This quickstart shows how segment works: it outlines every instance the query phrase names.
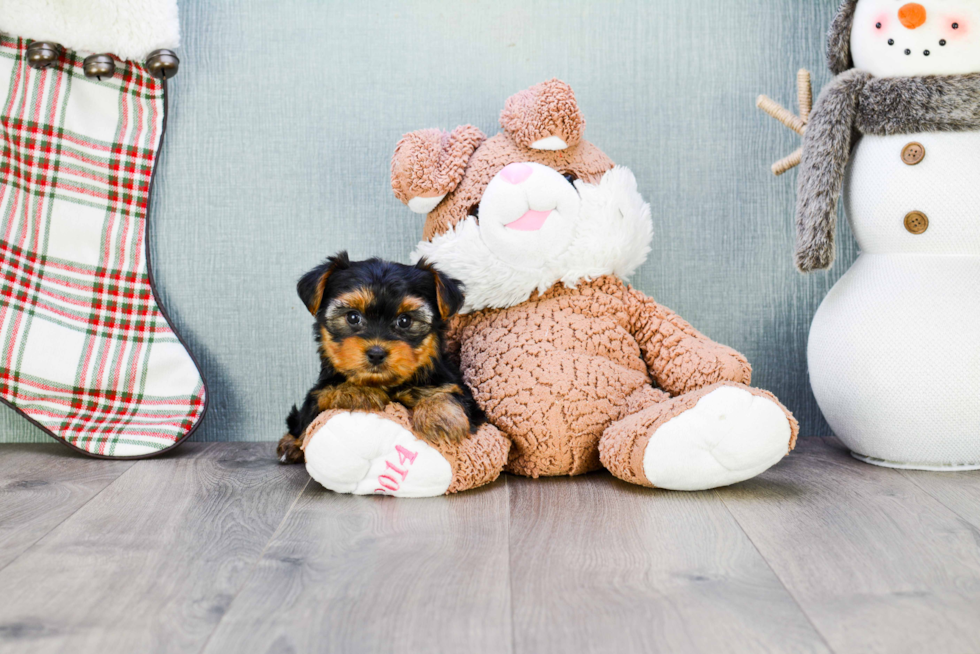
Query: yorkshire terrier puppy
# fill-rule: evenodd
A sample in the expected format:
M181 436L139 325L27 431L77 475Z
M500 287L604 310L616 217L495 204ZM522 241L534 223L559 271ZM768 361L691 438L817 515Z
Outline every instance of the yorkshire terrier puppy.
M288 433L280 440L276 453L282 463L299 463L305 459L300 447L307 428L320 412L333 409L369 411L380 410L392 400L412 409L413 428L417 436L432 441L439 439L459 441L477 429L486 419L462 378L461 372L444 357L443 342L447 321L462 307L464 297L459 283L421 260L415 267L373 259L353 263L343 251L303 276L297 284L298 294L316 320L314 330L322 365L316 385L310 390L300 408L294 405L287 418Z

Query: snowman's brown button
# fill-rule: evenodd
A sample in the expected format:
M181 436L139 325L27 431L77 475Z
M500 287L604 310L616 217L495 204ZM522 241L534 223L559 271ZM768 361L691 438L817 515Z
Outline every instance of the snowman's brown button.
M925 214L919 211L912 211L905 216L904 225L907 231L915 235L920 235L927 231L929 224L929 219Z
M915 142L911 142L904 147L902 151L902 159L905 164L912 166L916 165L924 159L926 153L925 148L922 144Z

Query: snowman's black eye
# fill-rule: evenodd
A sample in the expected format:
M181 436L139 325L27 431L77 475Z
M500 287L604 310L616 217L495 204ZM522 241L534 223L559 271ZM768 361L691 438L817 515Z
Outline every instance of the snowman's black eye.
M879 22L875 24L877 29L881 29L882 27L882 23Z
M940 39L939 45L941 46L945 46L947 43L945 39L941 40Z
M910 49L906 49L905 52L906 55L911 55L911 51Z
M891 46L893 46L895 43L894 39L889 39L888 41L888 45Z
M959 29L959 23L954 23L953 22L952 27L954 30Z
M923 56L930 56L931 52L929 50L925 50L923 54L925 55Z

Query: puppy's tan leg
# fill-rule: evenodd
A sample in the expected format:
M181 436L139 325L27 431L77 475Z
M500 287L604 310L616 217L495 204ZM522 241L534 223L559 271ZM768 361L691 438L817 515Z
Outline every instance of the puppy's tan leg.
M413 408L412 420L413 428L418 436L432 442L443 440L453 443L458 443L470 435L471 425L465 410L461 403L455 397L459 392L459 386L447 385L431 389L413 389L403 403Z
M391 399L383 389L366 386L360 386L346 382L338 386L328 387L320 390L317 395L318 405L321 411L336 410L382 411Z
M282 464L295 464L304 462L304 454L302 449L303 439L295 437L288 433L280 439L277 448L277 456Z

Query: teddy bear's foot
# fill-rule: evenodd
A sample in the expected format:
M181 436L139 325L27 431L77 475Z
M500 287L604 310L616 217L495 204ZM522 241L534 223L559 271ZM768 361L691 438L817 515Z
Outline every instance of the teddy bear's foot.
M427 443L418 439L401 424L377 414L354 412L338 412L306 436L305 454L307 470L313 479L328 489L336 492L360 495L378 494L413 498L439 496L447 492L453 480L453 470L448 460L436 449Z
M757 476L781 460L795 445L798 426L790 413L768 392L736 384L719 384L651 406L610 426L601 438L600 453L602 462L617 477L641 485L673 490L693 491L727 486Z

